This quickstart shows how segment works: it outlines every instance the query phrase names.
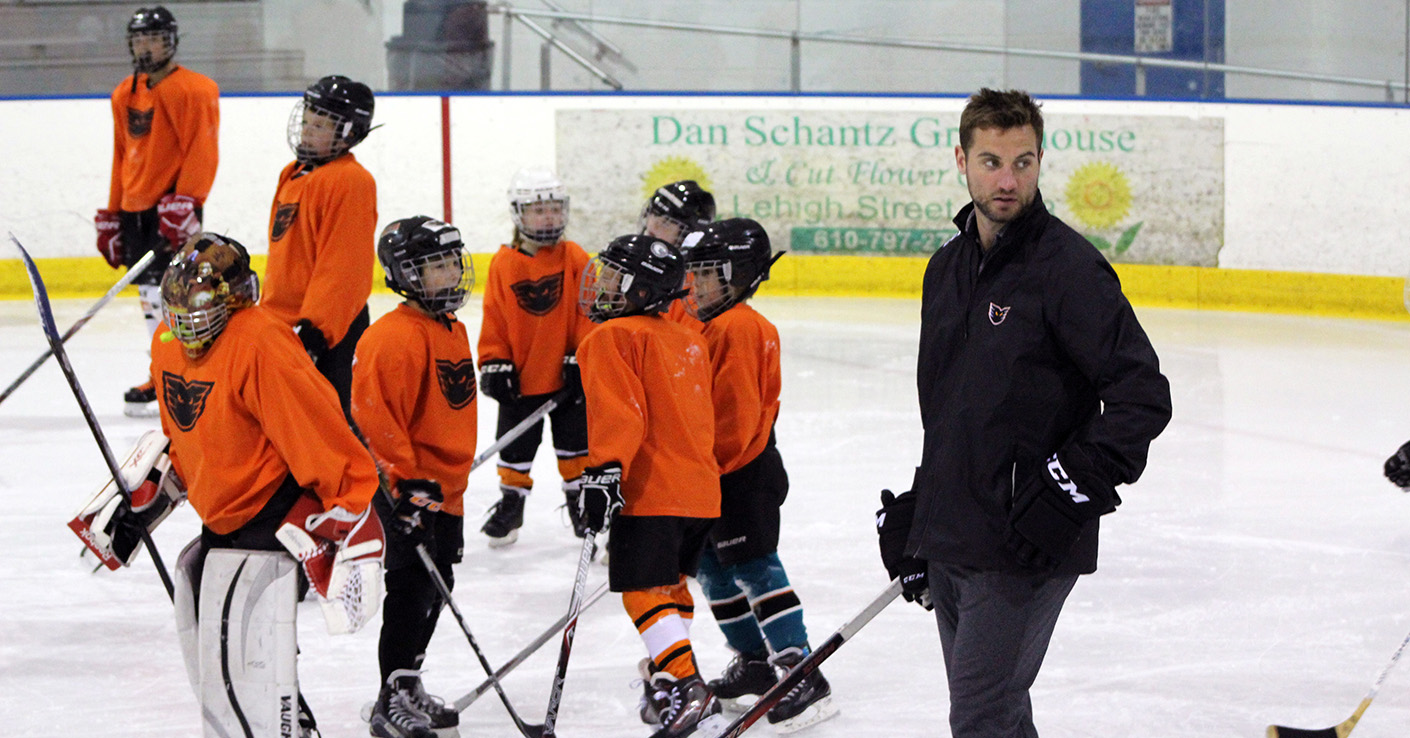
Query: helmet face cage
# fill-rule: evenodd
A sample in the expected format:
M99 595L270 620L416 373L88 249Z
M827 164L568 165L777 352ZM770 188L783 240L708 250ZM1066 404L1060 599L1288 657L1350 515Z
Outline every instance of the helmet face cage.
M321 164L337 158L362 141L371 130L374 102L370 88L343 76L333 75L321 79L306 90L301 101L294 106L287 128L287 139L291 149L301 163Z
M215 234L201 233L191 239L174 258L164 273L161 286L163 318L189 357L195 359L204 355L223 331L231 312L254 304L258 299L258 278L250 268L248 256L242 245Z
M601 323L607 320L628 314L631 308L626 293L633 280L633 275L620 266L599 256L594 256L588 263L583 272L579 292L579 306L582 313L595 323Z
M641 313L656 313L664 311L672 300L679 296L685 279L685 263L678 249L658 239L636 234L617 238L588 263L581 283L579 303L584 314L596 323L612 318Z
M540 244L555 244L561 239L569 220L569 196L561 180L549 169L538 167L530 167L515 172L508 190L511 217L516 228L521 236Z
M707 322L722 314L739 302L743 292L731 284L733 266L729 261L719 260L707 260L689 262L686 282L689 292L684 301L685 308L688 314L703 322Z
M379 241L378 256L387 275L387 284L395 292L415 302L428 312L437 315L456 311L463 306L475 282L473 263L457 228L423 215L394 222L385 229Z
M133 60L134 69L139 73L151 73L165 66L174 56L178 43L178 27L173 15L161 5L150 8L140 8L135 12L127 25L127 40L128 48ZM161 43L160 50L154 51L148 47L139 52L136 47L135 40L158 39Z
M709 224L704 231L692 234L682 249L688 261L691 274L691 294L685 305L700 320L709 321L754 294L760 284L768 279L771 266L778 257L773 255L767 233L757 222L747 219L730 219Z

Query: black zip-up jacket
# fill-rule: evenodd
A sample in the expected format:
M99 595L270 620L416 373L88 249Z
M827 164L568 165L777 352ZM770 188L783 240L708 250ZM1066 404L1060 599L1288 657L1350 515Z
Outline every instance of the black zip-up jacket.
M924 433L923 457L914 484L918 502L906 552L922 559L992 571L1020 571L1025 569L1005 545L1017 474L1035 473L1050 455L1075 445L1110 486L1136 481L1145 467L1149 445L1171 419L1170 390L1153 349L1106 259L1084 238L1047 211L1039 193L1030 207L1004 228L987 256L982 253L970 203L954 219L961 231L931 257L924 278L917 382ZM1096 569L1099 520L1089 520L1069 555L1058 566L1054 574L1090 573Z

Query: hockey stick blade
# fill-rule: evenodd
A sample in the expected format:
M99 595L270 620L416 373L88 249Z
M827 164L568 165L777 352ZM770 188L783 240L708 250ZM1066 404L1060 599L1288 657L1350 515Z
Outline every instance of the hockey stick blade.
M596 536L590 534L584 537L567 614L567 622L564 628L558 661L556 666L549 699L544 727L544 736L551 738L556 736L555 729L565 681L567 668L575 635L578 619L583 609L583 598L588 570L596 552Z
M1389 673L1400 659L1410 642L1410 634L1407 634L1364 698L1350 717L1341 723L1332 727L1316 730L1308 730L1275 725L1269 725L1266 734L1267 738L1347 738L1377 695Z
M492 688L495 683L502 681L504 677L550 640L557 633L565 627L569 619L566 612L559 620L545 630L529 644L513 657L502 665L488 678L475 688L452 703L457 712L462 712ZM608 585L604 582L588 596L581 607L581 611L587 610L607 593Z
M60 343L65 343L95 316L97 312L142 274L155 258L155 252L150 251L145 254L82 316L65 331L60 338ZM0 395L0 404L6 399L23 383L39 369L54 354L53 349L49 348L44 352L11 383Z
M900 580L896 578L872 601L793 668L787 675L764 694L744 713L718 733L713 734L702 732L703 738L737 738L762 717L789 693L799 682L819 669L820 665L893 601L902 591Z
M131 495L114 456L81 386L65 351L62 338L58 332L46 289L36 264L12 232L8 237L20 253L33 289L34 298L45 335L71 389L122 498L130 505ZM174 585L146 526L138 526L142 542L146 546L169 597L174 601Z
M443 577L423 544L417 542L416 551L443 600L451 610L484 670L493 681L493 686L519 731L527 738L541 738L544 734L544 725L526 723L519 715L513 706L499 681L495 678L493 669L471 632Z

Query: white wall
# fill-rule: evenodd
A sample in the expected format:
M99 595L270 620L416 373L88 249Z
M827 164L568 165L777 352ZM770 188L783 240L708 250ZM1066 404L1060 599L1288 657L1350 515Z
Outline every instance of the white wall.
M1372 107L1086 101L1059 99L1045 102L1048 113L1220 117L1224 119L1225 223L1221 267L1403 277L1410 268L1410 248L1404 241L1401 225L1410 219L1410 199L1402 172L1410 170L1410 110ZM866 98L685 96L486 96L452 98L453 216L475 251L489 251L506 238L511 228L504 193L510 175L520 166L555 163L555 110L562 109L760 108L765 109L920 110L957 118L963 98ZM106 203L111 151L111 121L106 100L92 99L0 101L0 231L13 230L38 257L93 255L92 212ZM257 253L265 252L269 209L278 172L291 158L284 136L293 96L228 97L222 101L221 168L206 208L208 228L236 237ZM441 215L440 104L436 96L379 96L375 122L382 125L355 152L379 180L379 223L418 213ZM639 203L623 203L624 221L634 218Z

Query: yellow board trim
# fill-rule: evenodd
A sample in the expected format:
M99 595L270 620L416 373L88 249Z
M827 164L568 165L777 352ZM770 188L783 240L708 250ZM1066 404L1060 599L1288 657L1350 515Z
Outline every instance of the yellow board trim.
M1402 278L1199 267L1116 264L1127 297L1138 306L1265 312L1383 320L1410 321L1403 300L1405 282ZM920 257L810 255L790 255L777 262L760 294L779 296L890 297L918 298L927 259ZM69 258L38 259L39 268L53 298L96 298L109 289L119 274L97 258ZM0 299L30 299L32 292L19 259L0 259ZM492 254L475 253L476 291L480 293ZM251 257L256 271L263 274L266 259L262 254ZM374 292L387 292L379 269L375 276Z

